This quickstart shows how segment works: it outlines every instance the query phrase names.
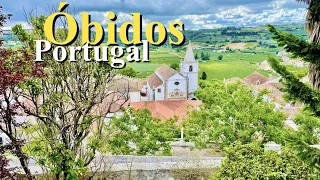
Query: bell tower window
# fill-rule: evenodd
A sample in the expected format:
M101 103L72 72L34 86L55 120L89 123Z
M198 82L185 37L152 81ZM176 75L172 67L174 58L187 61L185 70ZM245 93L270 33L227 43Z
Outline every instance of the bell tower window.
M193 66L191 64L189 67L189 72L193 72Z

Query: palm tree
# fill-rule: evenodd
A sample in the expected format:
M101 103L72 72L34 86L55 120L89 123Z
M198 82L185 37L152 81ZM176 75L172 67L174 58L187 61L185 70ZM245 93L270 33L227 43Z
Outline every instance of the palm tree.
M308 10L306 16L306 28L308 32L309 40L311 42L319 44L320 42L320 17L317 13L320 6L320 0L296 0L299 2L303 2L309 5ZM309 68L309 78L311 83L314 88L319 89L320 89L320 65L318 64L310 63Z

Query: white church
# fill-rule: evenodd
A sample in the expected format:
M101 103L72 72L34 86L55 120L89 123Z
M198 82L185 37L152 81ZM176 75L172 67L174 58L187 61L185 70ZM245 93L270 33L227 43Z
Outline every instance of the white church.
M191 42L188 43L185 57L180 63L180 72L178 72L167 65L163 65L156 69L154 73L148 77L146 83L142 88L141 92L144 92L145 98L141 98L141 101L147 101L170 100L188 100L195 99L194 93L198 88L198 81L199 63L195 60L192 47Z

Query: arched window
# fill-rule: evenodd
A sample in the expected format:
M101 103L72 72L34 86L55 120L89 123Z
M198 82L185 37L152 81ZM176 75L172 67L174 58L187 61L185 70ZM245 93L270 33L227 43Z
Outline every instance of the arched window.
M193 66L191 64L189 67L189 72L193 72Z

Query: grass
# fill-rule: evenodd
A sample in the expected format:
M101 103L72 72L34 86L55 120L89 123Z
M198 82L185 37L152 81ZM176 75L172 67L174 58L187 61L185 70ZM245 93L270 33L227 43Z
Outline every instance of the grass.
M223 62L209 62L205 63L201 63L200 66L200 71L199 75L203 74L201 73L205 71L207 75L207 79L220 79L218 80L228 79L234 77L244 78L252 73L256 71L266 76L269 76L269 73L265 71L260 71L256 70L257 66L253 64L251 64L247 62L235 62L231 63Z
M248 48L250 48L255 47L259 44L254 42L248 42L250 43L246 43L245 47Z
M200 61L200 66L199 79L203 71L207 73L207 79L217 79L221 80L230 78L235 77L243 78L247 76L256 71L257 71L264 75L269 76L271 72L261 71L257 70L258 63L263 61L267 59L270 54L274 54L274 52L270 52L261 54L245 53L238 52L226 53L218 53L213 51L205 50L195 50L194 53L196 53L200 56L201 52L208 53L210 54L210 60L206 62ZM150 62L146 63L128 63L126 64L134 69L138 72L137 77L142 78L146 77L154 72L156 68L164 64L170 65L174 63L179 63L183 56L184 56L185 52L178 52L174 50L165 48L161 48L161 49L150 51ZM219 55L222 55L223 57L222 61L217 60Z
M135 63L127 63L128 66L132 67L135 71L140 72L153 72L156 68L160 66L162 64L154 64L143 62L145 63L141 62L143 63L139 63L133 62Z

